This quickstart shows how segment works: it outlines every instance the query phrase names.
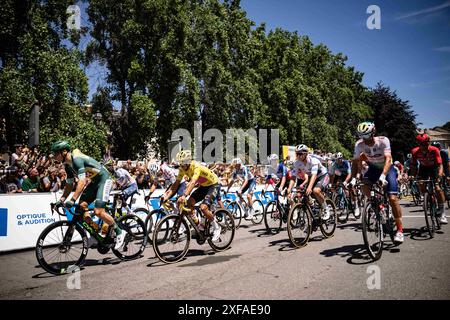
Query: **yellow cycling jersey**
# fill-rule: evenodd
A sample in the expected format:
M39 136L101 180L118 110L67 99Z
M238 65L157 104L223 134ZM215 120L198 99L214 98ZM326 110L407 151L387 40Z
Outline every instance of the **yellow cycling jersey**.
M200 186L210 186L218 183L218 178L216 174L206 167L201 165L195 161L191 161L188 170L184 170L180 166L179 171L177 178L178 182L182 180L184 175L185 175L191 179L189 180L196 179Z

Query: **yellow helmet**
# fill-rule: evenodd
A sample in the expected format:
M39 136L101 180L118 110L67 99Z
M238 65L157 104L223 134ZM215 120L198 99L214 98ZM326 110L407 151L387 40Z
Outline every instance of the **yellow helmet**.
M357 133L360 138L368 138L373 134L375 133L375 126L373 122L363 122L359 124L357 128Z
M191 160L192 162L192 158L191 151L189 150L183 150L179 152L178 152L176 156L176 161L178 161L180 165L186 164L190 164Z

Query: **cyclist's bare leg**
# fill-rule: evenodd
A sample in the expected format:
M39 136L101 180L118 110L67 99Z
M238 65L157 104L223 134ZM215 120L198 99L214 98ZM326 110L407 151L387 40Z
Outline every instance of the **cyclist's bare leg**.
M317 187L313 189L313 193L316 198L321 205L321 206L323 205L325 201L325 197L323 195L321 191L321 188Z
M393 213L398 231L402 232L403 231L402 218L402 213L398 198L396 194L390 194L389 197L389 201L393 210Z
M114 220L112 216L106 213L106 210L103 208L94 208L94 214L103 220L103 222L110 226L114 225Z
M213 221L214 217L214 216L209 209L209 206L207 204L203 203L200 206L200 208L206 219L207 218L209 221Z
M250 209L251 207L252 209L253 204L253 200L252 199L253 193L249 193L251 192L247 193L247 197Z

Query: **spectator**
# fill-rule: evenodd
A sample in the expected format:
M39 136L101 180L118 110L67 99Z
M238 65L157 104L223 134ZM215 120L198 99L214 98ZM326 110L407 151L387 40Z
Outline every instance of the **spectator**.
M136 176L136 180L138 187L138 189L146 189L150 188L150 177L148 173L147 174L147 169L143 167L141 167L137 172Z
M56 192L60 190L61 184L60 178L58 176L58 170L55 168L51 168L50 167L48 176L44 177L44 179L43 183L45 186L45 191L52 192Z
M39 173L36 167L33 167L28 170L28 177L23 181L22 186L22 190L25 192L39 192L41 181L39 177Z
M59 169L58 173L58 177L60 181L60 188L63 189L64 189L65 185L66 185L66 181L67 175L65 169Z

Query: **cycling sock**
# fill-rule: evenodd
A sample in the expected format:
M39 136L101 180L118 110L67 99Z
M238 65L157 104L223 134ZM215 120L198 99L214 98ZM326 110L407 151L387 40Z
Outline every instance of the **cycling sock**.
M115 222L112 226L112 227L114 230L116 234L116 235L120 235L122 232L122 231Z

